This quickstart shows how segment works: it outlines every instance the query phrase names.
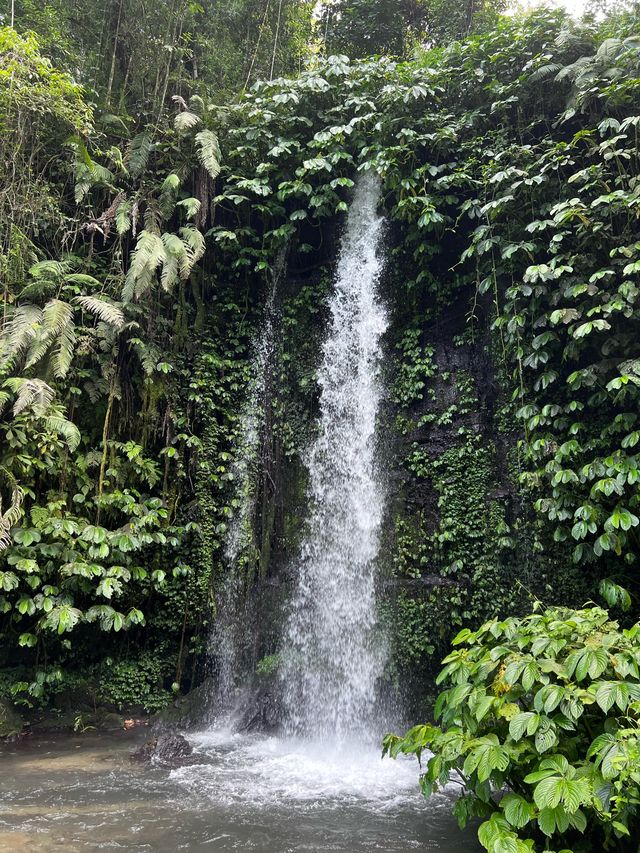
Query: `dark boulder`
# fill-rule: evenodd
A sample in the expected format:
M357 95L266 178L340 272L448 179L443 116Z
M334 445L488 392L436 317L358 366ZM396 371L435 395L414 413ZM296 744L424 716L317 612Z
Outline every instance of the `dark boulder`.
M246 704L245 709L238 726L239 731L270 733L275 733L281 728L283 717L282 699L272 683L256 689Z
M131 756L133 760L145 763L151 763L170 768L174 768L194 763L193 751L191 746L184 736L174 733L172 734L161 734L146 741L143 745L133 752Z

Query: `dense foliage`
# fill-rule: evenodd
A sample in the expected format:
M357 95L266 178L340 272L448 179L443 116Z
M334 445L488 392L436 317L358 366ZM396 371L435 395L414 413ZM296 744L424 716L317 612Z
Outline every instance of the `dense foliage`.
M210 623L230 573L245 597L296 546L304 492L303 448L314 426L317 350L335 231L359 171L375 170L383 181L391 258L384 287L393 316L388 416L396 481L383 557L393 592L383 604L395 651L389 679L429 672L459 626L526 610L531 592L560 604L584 601L609 577L635 591L638 544L638 274L638 23L633 10L578 24L556 10L499 18L499 4L458 4L459 19L439 2L396 3L339 1L314 18L310 3L157 4L140 27L133 2L108 3L98 16L80 0L39 5L15 0L14 25L0 29L0 267L3 297L0 348L0 631L4 685L19 699L45 701L69 679L88 677L109 701L157 707L201 678ZM273 363L260 397L251 384L257 356L252 343L279 278ZM248 405L259 423L248 466L238 469ZM230 524L241 517L241 556L232 567L226 556ZM277 652L276 631L266 630L256 658ZM349 59L387 50L398 58Z
M463 827L471 817L482 817L478 838L489 853L511 850L515 853L549 848L547 837L555 849L590 850L636 850L640 796L637 764L639 743L637 719L640 708L640 624L623 630L599 607L578 610L552 608L521 619L492 620L474 632L464 628L454 640L455 649L446 657L438 681L447 685L434 708L442 726L418 725L401 738L390 734L385 741L385 751L393 755L430 753L421 781L425 796L453 782L463 786L454 810Z

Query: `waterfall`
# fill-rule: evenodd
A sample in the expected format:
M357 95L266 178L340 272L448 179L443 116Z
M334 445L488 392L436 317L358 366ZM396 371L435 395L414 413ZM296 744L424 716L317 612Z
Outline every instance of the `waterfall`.
M381 270L382 220L377 213L381 190L379 179L370 173L359 178L349 212L337 268L334 290L329 302L330 318L319 371L320 401L319 431L306 459L309 475L309 517L297 567L297 588L294 592L287 625L281 671L283 698L291 734L342 740L350 735L366 733L374 712L376 685L386 658L376 627L375 565L384 506L384 491L376 457L376 421L381 398L380 378L381 338L387 327L387 315L376 293Z

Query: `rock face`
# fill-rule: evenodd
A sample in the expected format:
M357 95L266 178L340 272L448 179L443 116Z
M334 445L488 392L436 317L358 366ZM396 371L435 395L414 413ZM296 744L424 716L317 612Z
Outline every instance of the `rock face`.
M133 752L131 756L133 760L147 763L151 763L170 768L180 767L194 762L192 748L184 736L175 733L171 734L162 734L148 740L139 748Z
M177 728L188 729L199 725L209 717L211 698L213 691L213 679L207 678L204 682L185 695L176 698L171 704L154 715L151 721L154 731L160 732L168 730L172 731Z
M13 705L3 699L0 699L0 739L7 738L16 737L22 733L24 725L24 721Z
M274 733L280 729L284 714L281 697L274 684L261 685L252 695L246 703L244 712L238 725L239 731Z

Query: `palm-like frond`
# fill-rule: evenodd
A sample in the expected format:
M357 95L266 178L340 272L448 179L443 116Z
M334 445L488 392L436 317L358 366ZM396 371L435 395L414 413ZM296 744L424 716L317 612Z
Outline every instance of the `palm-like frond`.
M212 130L202 130L196 134L196 142L198 157L199 160L213 180L219 175L221 170L221 152L217 135Z
M122 236L128 232L131 228L131 219L132 201L125 199L119 205L116 210L115 217L116 230L118 235Z
M152 145L152 138L150 133L145 131L135 136L131 141L127 155L127 161L130 174L135 178L140 176L147 166L151 151Z
M124 315L121 308L103 298L87 295L75 297L75 301L85 310L97 317L104 322L120 329L124 323Z
M17 359L27 351L36 337L41 326L43 317L43 311L39 306L31 304L24 304L17 307L2 332L0 339L0 368L6 369L13 365Z
M37 415L42 415L49 407L54 397L54 391L47 383L40 379L33 379L22 377L11 377L3 382L3 387L7 387L17 395L13 408L13 414L16 416L30 409Z
M0 480L8 484L10 491L9 503L6 509L3 508L2 492L0 490L0 551L4 550L11 545L10 531L13 526L17 524L21 516L21 508L24 496L23 490L10 472L2 466L0 466Z
M174 128L180 132L193 128L202 121L199 116L188 110L186 110L179 113L175 116L174 123Z
M48 431L56 433L62 436L70 451L74 452L77 448L80 442L81 436L77 426L72 422L63 416L61 412L59 411L47 416L44 419L44 426Z
M125 281L123 292L123 302L130 302L134 296L140 296L150 289L155 275L159 267L166 257L165 248L161 236L145 229L139 235L136 247L132 255L131 262Z

